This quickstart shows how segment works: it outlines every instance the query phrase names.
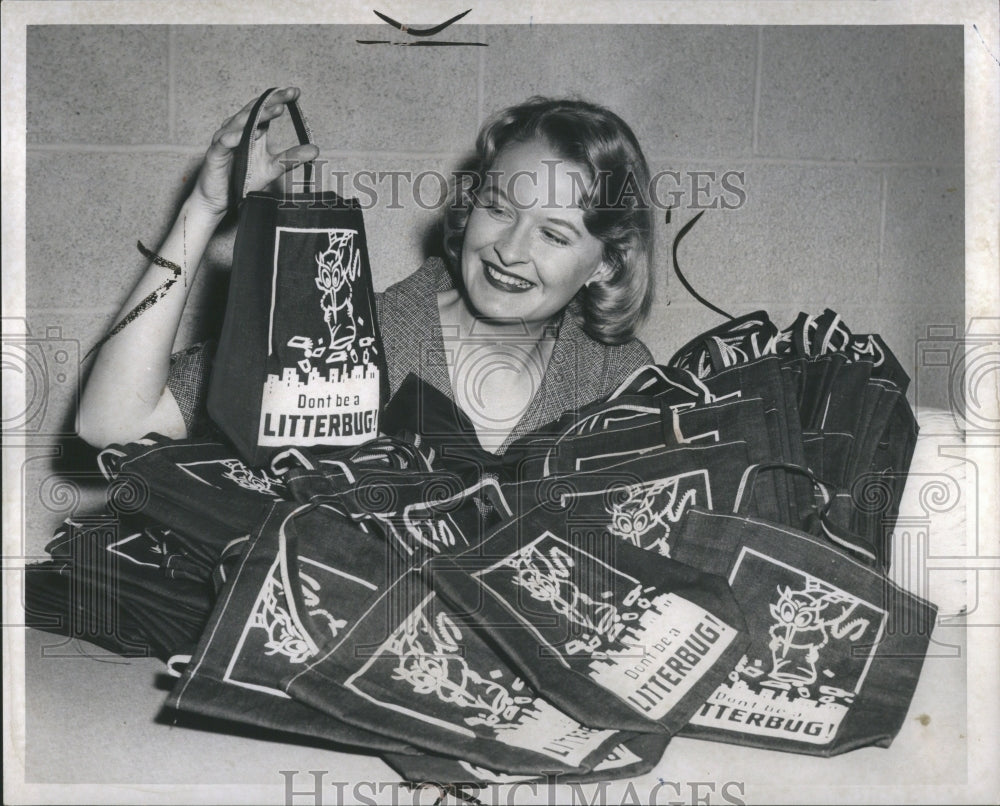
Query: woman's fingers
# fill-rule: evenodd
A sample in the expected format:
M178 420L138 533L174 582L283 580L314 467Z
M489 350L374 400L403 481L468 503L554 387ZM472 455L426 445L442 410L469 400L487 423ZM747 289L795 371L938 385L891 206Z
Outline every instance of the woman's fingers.
M289 87L273 92L261 112L259 118L259 124L265 124L283 114L285 105L298 97L300 93L299 89L295 87ZM224 121L213 137L212 143L215 144L228 134L238 132L241 136L257 98L249 102L237 113ZM266 126L259 126L254 135L255 139L260 137L266 131ZM227 148L233 148L231 136L227 140ZM235 141L238 145L239 138Z
M262 156L260 162L251 172L253 189L263 188L286 173L305 163L316 159L319 154L319 148L312 144L293 146L274 155Z
M315 158L320 151L314 145L296 146L272 155L264 139L270 122L283 114L285 105L299 96L298 88L286 88L272 93L259 115L259 125L253 137L261 143L253 148L251 155L251 163L248 167L251 189L259 189L297 165ZM199 179L198 190L214 208L224 209L228 202L229 173L232 169L232 157L240 142L255 101L250 102L234 115L226 120L214 134Z
M299 96L300 90L296 87L289 87L280 89L271 94L268 100L268 107L275 105L282 105L290 102ZM250 101L238 112L226 121L224 126L231 123L235 123L240 126L244 126L254 105L257 103L257 97Z
M248 115L240 114L228 119L213 135L213 143L217 142L228 134L236 133L241 136L248 119ZM254 134L255 139L260 138L269 122L283 113L285 107L281 104L269 104L262 109L258 118L258 127Z
M319 155L320 151L318 147L313 144L306 144L292 147L281 152L273 157L275 163L282 167L284 171L290 170L302 164L316 159Z
M230 130L223 133L218 139L217 144L228 150L235 149L240 143L242 136L242 130Z

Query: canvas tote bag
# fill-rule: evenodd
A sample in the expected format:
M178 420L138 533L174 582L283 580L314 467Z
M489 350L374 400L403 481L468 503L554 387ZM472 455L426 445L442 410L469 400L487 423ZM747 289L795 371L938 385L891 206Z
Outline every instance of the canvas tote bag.
M208 413L248 462L259 467L283 446L335 447L358 444L378 435L380 409L387 399L388 385L374 299L362 213L356 200L343 199L330 191L288 194L249 191L248 166L261 111L273 90L266 91L253 107L236 154L230 195L239 205L239 220L227 308L208 393ZM287 106L300 143L309 143L309 131L295 101ZM306 165L306 183L311 182L311 165Z
M382 540L366 535L321 507L277 500L256 530L249 537L222 590L195 651L166 702L174 710L342 744L354 748L407 753L413 751L406 741L352 725L288 696L283 680L303 667L317 651L315 640L340 635L394 571L386 566ZM312 632L302 624L308 619Z
M682 735L752 746L830 757L863 746L888 746L902 725L920 673L936 614L936 606L896 586L877 568L862 539L855 546L841 534L820 537L743 515L739 505L733 513L688 509L675 531L674 557L707 572L725 574L747 620L751 643L728 677L695 713ZM748 470L748 487L757 468Z
M504 655L510 657L540 694L582 724L646 733L676 733L718 685L744 651L745 639L743 616L724 579L615 539L603 530L573 528L560 497L525 512L496 531L479 546L455 556L438 556L429 562L436 590L450 602L458 616L488 633Z
M410 567L374 599L344 634L323 643L318 654L285 682L284 689L296 699L352 724L409 742L438 755L456 755L473 764L511 773L538 775L546 771L581 773L602 761L622 741L618 731L595 728L580 723L543 696L494 647L489 637L461 621L435 592L419 567ZM302 625L311 630L316 621L307 616Z
M205 439L171 440L151 432L138 441L122 445L111 445L98 455L98 465L105 478L122 482L111 488L113 497L132 496L132 510L172 531L189 559L202 565L209 575L229 543L252 532L268 513L272 504L286 496L285 486L278 477L264 469L247 466L230 445Z

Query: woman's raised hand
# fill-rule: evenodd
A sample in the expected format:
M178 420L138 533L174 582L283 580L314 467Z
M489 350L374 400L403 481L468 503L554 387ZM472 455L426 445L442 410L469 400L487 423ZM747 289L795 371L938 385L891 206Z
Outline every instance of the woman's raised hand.
M238 201L229 198L230 175L237 147L254 101L227 120L214 135L195 186L157 251L167 266L179 266L186 281L165 285L166 274L163 261L152 262L124 302L116 323L131 315L153 295L157 301L99 348L81 397L79 412L79 435L88 442L100 448L112 443L132 441L152 431L174 438L186 437L187 427L179 407L167 386L171 349L193 280L213 233L232 202ZM259 118L263 124L255 134L258 139L249 168L252 189L261 189L298 164L317 158L319 151L315 145L300 145L272 154L267 147L267 124L283 113L285 105L299 96L299 89L287 88L273 94Z
M256 98L245 105L238 113L226 120L214 134L190 200L214 216L221 217L235 200L229 199L229 183L235 150L240 142L244 128ZM258 190L266 186L287 171L318 156L319 150L314 144L298 145L277 153L271 153L266 145L268 123L282 114L286 104L297 98L300 92L298 88L290 87L274 92L260 113L260 124L253 137L262 141L252 151L248 172L251 179L250 190Z

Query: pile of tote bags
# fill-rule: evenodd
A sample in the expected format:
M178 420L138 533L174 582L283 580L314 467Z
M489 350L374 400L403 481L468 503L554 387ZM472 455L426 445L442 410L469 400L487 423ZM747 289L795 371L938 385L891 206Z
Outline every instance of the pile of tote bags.
M377 752L409 781L508 781L552 774L579 781L633 776L654 768L674 734L819 755L889 744L902 724L919 675L936 610L887 580L891 531L916 438L903 371L879 336L853 334L828 310L779 331L763 313L745 316L692 340L667 365L643 367L611 395L517 441L500 457L480 450L470 423L444 394L411 376L382 417L387 435L331 454L286 449L265 468L248 467L222 442L150 438L101 453L100 466L113 482L104 522L66 522L50 547L53 558L29 571L27 607L32 626L86 638L122 652L148 646L179 677L166 703L173 709Z

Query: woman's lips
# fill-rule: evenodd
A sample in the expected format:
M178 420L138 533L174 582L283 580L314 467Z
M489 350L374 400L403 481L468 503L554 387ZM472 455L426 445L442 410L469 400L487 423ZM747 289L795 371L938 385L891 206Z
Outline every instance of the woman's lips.
M534 283L528 281L506 272L489 263L484 261L483 264L485 277L492 286L502 291L510 293L520 293L525 292L534 287Z

